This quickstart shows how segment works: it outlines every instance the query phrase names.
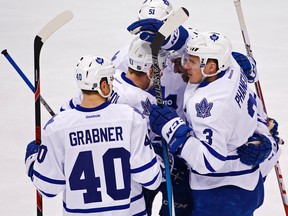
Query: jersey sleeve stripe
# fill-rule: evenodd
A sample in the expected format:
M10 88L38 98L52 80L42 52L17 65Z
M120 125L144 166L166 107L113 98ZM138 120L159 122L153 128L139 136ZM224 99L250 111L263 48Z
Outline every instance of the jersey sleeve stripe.
M158 174L150 181L146 183L142 183L143 186L145 187L155 184L153 183L157 180L160 173L159 171Z
M257 121L265 125L266 126L267 126L267 122L263 121L263 119L259 118L257 118Z
M226 160L236 160L240 158L240 156L238 155L229 155L231 156L227 156Z
M155 165L157 161L156 157L154 157L151 161L143 166L139 167L140 168L131 169L131 173L138 173L143 172L143 171L148 169Z
M202 141L201 142L211 154L212 155L216 158L222 161L226 161L226 157L222 155L217 152L206 143L207 142Z
M192 169L191 170L192 173L197 174L202 176L219 177L236 176L244 175L253 173L253 171L254 173L257 169L258 171L259 165L256 166L251 169L244 170L238 171L233 171L225 173L215 173L201 174L196 171Z
M51 198L56 196L58 194L52 194L46 193L41 190L40 191L41 193L47 197Z
M34 170L33 174L38 178L44 181L49 183L61 185L65 185L66 183L66 181L64 180L58 180L49 178L42 175L35 170Z
M65 202L63 202L63 207L67 212L74 213L95 213L111 211L124 209L128 209L130 207L130 203L128 204L121 205L115 206L111 206L95 208L85 209L72 209L68 208Z
M131 198L131 203L136 201L142 198L143 196L142 192L141 194L140 194L136 196Z
M210 164L205 156L206 155L203 156L204 158L205 165L208 170L213 173L214 172L216 172Z

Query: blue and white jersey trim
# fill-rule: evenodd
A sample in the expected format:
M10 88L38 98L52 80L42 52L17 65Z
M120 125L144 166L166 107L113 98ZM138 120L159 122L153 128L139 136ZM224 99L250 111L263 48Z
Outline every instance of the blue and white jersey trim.
M192 173L197 174L202 176L219 177L224 177L239 176L243 175L250 174L258 170L259 168L258 164L257 166L254 167L250 169L245 170L233 171L228 172L224 173L215 173L201 174L196 171L192 169L191 170Z
M111 211L116 211L120 210L127 209L130 207L130 203L128 204L121 205L115 206L111 206L95 208L85 209L70 209L67 207L65 202L63 202L63 207L67 212L74 213L97 213Z
M152 160L152 161L141 167L133 169L131 169L131 173L135 173L133 174L138 173L143 172L143 171L148 169L155 165L157 161L156 157L155 156Z
M42 175L35 170L33 172L34 176L35 176L40 179L44 181L52 184L65 185L66 183L66 181L64 180L60 180L52 179Z

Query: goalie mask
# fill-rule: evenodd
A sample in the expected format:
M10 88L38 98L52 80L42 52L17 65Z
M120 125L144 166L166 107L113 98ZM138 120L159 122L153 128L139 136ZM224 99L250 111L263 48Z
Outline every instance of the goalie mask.
M149 18L153 18L164 21L165 20L174 12L171 4L170 1L166 0L145 0L142 5L138 13L138 18L141 19Z
M136 71L146 73L150 81L150 83L147 89L151 88L154 84L154 78L152 74L150 69L152 66L152 53L151 49L150 44L149 42L142 41L141 39L137 37L137 38L133 40L130 46L128 54L129 62L128 61L128 66L132 69ZM161 48L158 55L158 59L159 67L161 71L166 67L166 60L168 56L168 52L162 49Z
M106 57L98 56L87 55L82 57L81 58L76 66L76 78L78 86L81 90L97 91L102 97L107 98L109 97L112 91L112 86L113 76L115 72L115 67L110 60ZM110 91L108 95L104 95L101 90L100 87L100 83L103 78L106 78L108 83L110 87Z
M195 37L191 38L187 44L185 52L182 59L184 64L187 59L189 55L198 56L200 59L200 65L202 72L203 76L206 77L213 76L225 70L229 67L230 59L232 51L232 46L229 40L224 36L218 33L214 32L199 32ZM218 69L216 73L208 75L204 74L203 70L208 60L209 59L216 59L218 62Z

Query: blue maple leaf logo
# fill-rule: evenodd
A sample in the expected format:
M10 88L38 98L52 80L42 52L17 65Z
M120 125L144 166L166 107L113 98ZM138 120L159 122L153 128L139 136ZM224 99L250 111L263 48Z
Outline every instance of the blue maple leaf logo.
M219 36L217 34L213 33L210 37L210 39L214 41L214 42L219 39Z
M97 63L101 65L104 63L104 59L99 57L97 57L96 60Z
M146 97L146 101L141 101L141 103L143 110L143 115L149 116L150 112L149 111L150 106L151 108L151 103L149 99L147 98Z
M206 98L203 99L199 102L201 103L196 103L195 107L197 112L197 117L203 118L203 119L208 117L212 115L211 114L210 112L213 106L213 103L209 103Z

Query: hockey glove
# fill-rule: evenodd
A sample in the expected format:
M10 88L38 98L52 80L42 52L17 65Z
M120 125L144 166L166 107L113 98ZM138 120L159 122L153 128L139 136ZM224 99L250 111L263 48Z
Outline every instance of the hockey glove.
M139 34L140 39L148 42L152 42L152 41L160 28L163 24L165 22L152 18L148 18L146 19L138 20L127 27L127 29L130 33L135 35ZM189 33L188 32L183 26L179 26L179 28L175 30L173 34L166 39L162 47L163 49L168 50L178 50L185 44L188 37L189 37Z
M149 110L150 112L149 121L150 119L150 125L153 132L157 134L162 136L166 141L168 143L168 147L171 153L175 153L179 151L182 147L183 145L190 136L190 133L193 129L185 125L184 121L179 117L175 110L165 105L162 107L152 104Z
M39 148L39 144L38 146L34 140L27 145L25 158L25 162L27 175L31 178L32 178L33 174L33 166L38 154Z
M184 159L180 158L179 156L175 155L174 158L174 164L173 169L171 172L171 179L173 183L173 184L182 185L187 185L189 189L189 175L190 171Z
M278 127L278 123L275 119L271 118L268 118L268 128L270 133L274 139L277 145L277 151L279 147L279 145L283 145L284 143L284 142L279 136Z
M176 155L174 155L169 152L168 151L168 155L169 165L170 169L171 179L174 185L175 184L188 185L188 189L189 187L189 169L184 159L183 159ZM163 178L165 178L165 169L163 155L163 150L161 145L158 144L153 146L155 152L157 156L159 161L160 161L163 175ZM166 181L166 179L162 179L165 181Z
M139 33L140 33L140 38L145 41L150 42L153 40L156 34L160 28L163 24L163 21L157 20L158 19L147 18L149 19L145 19L139 20L133 23L127 27L127 29L131 34L136 35Z
M248 80L249 83L254 83L256 80L257 75L256 62L253 57L247 56L237 52L232 52L232 55L233 57L237 62L243 71Z
M243 145L237 148L237 153L239 154L241 162L247 165L255 166L258 165L264 161L269 155L272 150L272 144L269 139L265 136L261 134L258 134L254 133L253 136L249 137L247 142Z

